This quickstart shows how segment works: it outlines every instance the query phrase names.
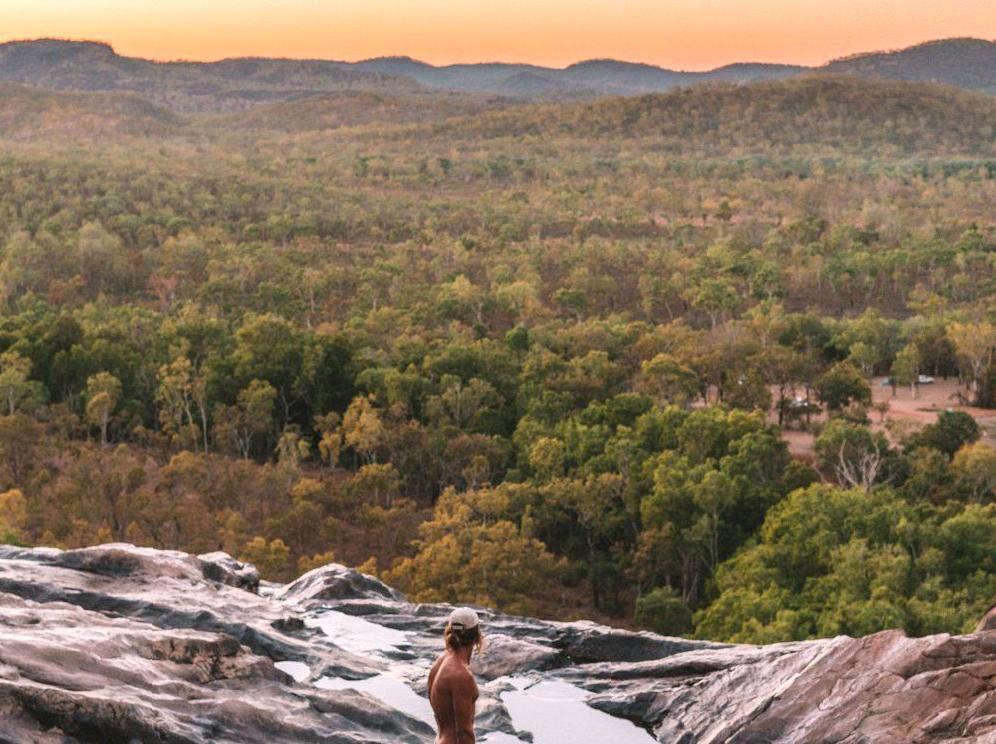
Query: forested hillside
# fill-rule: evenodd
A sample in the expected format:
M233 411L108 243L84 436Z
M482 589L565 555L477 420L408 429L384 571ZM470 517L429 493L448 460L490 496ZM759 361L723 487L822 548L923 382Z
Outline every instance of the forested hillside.
M415 95L387 94L362 91L346 91L338 93L322 94L264 105L245 111L203 118L207 128L223 133L242 130L254 137L261 131L299 132L388 123L394 124L434 121L477 114L483 111L501 106L504 102L495 100L454 95Z
M183 120L173 112L156 106L135 95L102 93L90 94L54 93L12 84L0 84L0 135L3 139L25 141L44 139L60 139L66 142L97 137L105 139L124 136L165 136L177 134L182 130Z
M830 73L878 77L914 81L924 81L942 83L990 93L996 93L996 42L979 39L963 38L930 42L897 51L861 54L828 63L824 69Z
M452 138L481 137L564 136L582 138L643 139L646 147L685 155L790 154L857 153L882 157L901 155L968 155L991 157L996 154L996 97L962 92L942 86L824 76L813 76L785 81L756 83L749 86L725 84L699 85L670 93L624 98L606 98L587 104L508 108L488 115L438 124L434 134Z
M967 630L996 597L996 130L996 99L929 84L809 77L743 86L718 84L651 96L539 105L446 94L331 93L259 106L246 114L176 114L125 94L55 94L11 86L0 97L0 535L5 542L72 547L116 540L196 552L222 549L254 563L275 580L334 558L379 574L418 600L476 602L560 618L590 617L672 633L756 642L902 627L913 633Z

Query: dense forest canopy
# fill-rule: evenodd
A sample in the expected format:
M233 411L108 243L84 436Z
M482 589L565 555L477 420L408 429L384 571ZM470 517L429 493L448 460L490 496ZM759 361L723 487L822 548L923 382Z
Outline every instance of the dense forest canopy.
M0 537L7 542L68 546L115 540L195 551L222 549L252 561L274 580L334 559L376 572L420 600L467 601L558 617L586 616L673 633L753 642L902 627L913 633L965 630L996 597L996 112L996 98L927 84L816 76L744 86L717 84L649 96L535 106L446 94L341 92L258 106L245 114L182 115L125 93L52 93L13 85L0 90Z

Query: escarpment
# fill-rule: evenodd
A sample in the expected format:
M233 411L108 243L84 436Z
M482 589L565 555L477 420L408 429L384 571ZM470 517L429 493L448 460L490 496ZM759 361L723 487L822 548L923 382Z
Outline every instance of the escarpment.
M199 556L113 544L78 550L0 548L0 742L342 742L378 744L432 742L434 735L424 687L425 672L437 652L447 605L416 605L376 579L336 565L322 567L285 586L261 585L253 568L221 554ZM591 623L558 623L484 612L489 646L474 665L481 684L477 738L489 744L561 744L664 742L671 744L836 742L878 744L996 742L996 623L991 612L971 635L910 638L895 630L857 639L845 637L765 646L726 645L614 630Z

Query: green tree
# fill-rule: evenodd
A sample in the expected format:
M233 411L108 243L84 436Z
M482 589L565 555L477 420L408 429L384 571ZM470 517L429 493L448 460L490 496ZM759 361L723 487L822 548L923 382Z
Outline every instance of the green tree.
M918 447L931 447L945 454L950 458L964 446L973 443L981 437L982 431L975 419L969 414L962 411L942 411L938 413L937 421L926 426L907 440L906 445L906 450L911 451Z
M880 432L872 432L866 426L857 425L841 419L835 419L830 421L815 441L814 447L821 471L841 485L850 488L859 488L869 493L875 485L891 482L897 476L897 466L894 455L885 436Z
M465 384L460 378L453 375L444 375L440 383L441 393L430 397L426 402L425 414L428 421L440 427L451 426L460 429L472 428L472 425L484 411L501 406L501 397L492 385L482 380L474 378Z
M976 442L962 447L955 455L952 462L952 468L961 485L967 493L970 500L984 503L996 501L996 449L981 442Z
M836 364L816 380L813 387L820 401L832 412L840 411L853 403L867 405L871 404L871 389L867 381L857 368L848 362L841 362Z
M698 394L700 382L694 371L677 361L673 356L666 354L658 354L653 359L642 362L640 375L637 386L639 390L653 396L662 404L672 403L686 407Z
M86 415L91 424L95 425L100 429L101 444L106 446L109 421L121 397L122 387L120 381L110 373L101 372L87 379L86 396Z
M797 639L838 634L861 635L896 626L918 634L928 627L963 633L991 603L991 593L996 587L993 565L996 508L973 505L953 515L911 505L888 489L878 489L871 494L816 484L794 492L769 511L756 543L721 565L716 577L718 598L695 616L697 637L753 643L789 638Z
M857 366L866 377L870 377L874 374L874 370L881 360L878 351L871 345L863 341L858 341L851 345L848 357L848 361Z
M31 361L14 351L8 351L0 355L0 398L7 409L8 415L12 416L19 411L30 411L42 402L45 396L45 390L41 383L29 378L31 370Z
M566 456L564 443L558 439L550 437L540 437L530 446L528 458L529 464L540 480L550 480L563 475L564 471Z
M236 405L232 406L221 405L216 409L215 418L216 439L227 444L230 450L241 455L247 461L259 436L267 436L273 431L274 421L273 411L278 392L267 382L260 380L253 380L245 389L239 392Z
M692 612L671 587L665 586L655 589L637 599L634 619L637 624L659 634L671 636L682 636L688 634L692 628Z
M948 337L954 345L959 360L962 365L974 394L978 397L980 386L984 371L992 365L996 351L996 324L987 322L973 323L964 323L956 322L948 325L947 330Z
M723 401L730 407L749 411L758 410L766 413L771 408L772 396L766 381L759 371L755 369L749 369L740 373L729 376L723 386Z
M156 396L159 407L159 421L164 430L179 442L192 444L197 441L193 416L193 368L189 358L180 355L170 363L160 367L158 374L158 387Z
M88 222L81 227L78 235L77 254L79 262L79 271L92 295L96 296L105 291L114 290L119 291L127 286L130 278L130 266L127 254L121 240L98 223Z
M895 384L909 385L912 397L916 400L919 387L920 363L920 356L919 351L915 344L911 343L905 346L896 356L892 366L892 376Z

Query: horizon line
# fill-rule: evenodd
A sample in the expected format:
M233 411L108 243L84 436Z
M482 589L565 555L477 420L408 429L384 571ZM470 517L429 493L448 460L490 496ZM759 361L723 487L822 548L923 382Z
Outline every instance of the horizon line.
M124 58L143 60L158 64L211 64L235 60L264 60L315 61L350 65L381 60L405 60L439 69L456 66L491 65L525 66L562 71L577 65L592 62L612 62L649 67L676 73L701 73L714 71L737 65L759 65L788 66L815 69L840 61L878 54L890 54L933 44L956 41L975 41L987 43L996 43L996 39L989 39L979 36L952 36L940 38L929 38L902 47L873 49L833 57L817 65L786 61L774 61L755 59L738 59L715 66L698 69L667 67L651 62L607 56L580 59L560 67L525 61L506 61L498 59L439 63L405 54L388 54L348 59L309 55L295 56L242 55L206 58L169 58L135 55L119 52L113 41L95 38L50 37L0 39L0 46L11 44L23 44L49 41L54 42L101 45L108 47L115 55Z

